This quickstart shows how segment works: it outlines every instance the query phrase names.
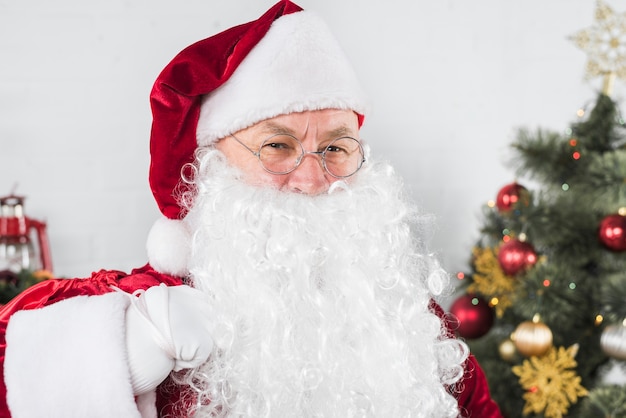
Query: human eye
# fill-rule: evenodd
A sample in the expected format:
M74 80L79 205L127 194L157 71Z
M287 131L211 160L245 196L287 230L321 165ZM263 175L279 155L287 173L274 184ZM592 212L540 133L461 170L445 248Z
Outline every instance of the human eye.
M264 141L262 147L268 151L281 152L281 151L288 152L295 150L298 146L297 140L289 135L281 135L274 135Z
M329 152L339 153L340 152L349 152L349 150L342 144L334 143L326 147L326 151Z
M263 146L277 151L279 150L283 150L291 148L290 147L288 143L275 141L270 141L272 142L266 142Z
M339 138L333 141L328 145L325 148L326 153L339 154L345 154L349 155L356 151L359 147L359 143L354 139L349 137Z

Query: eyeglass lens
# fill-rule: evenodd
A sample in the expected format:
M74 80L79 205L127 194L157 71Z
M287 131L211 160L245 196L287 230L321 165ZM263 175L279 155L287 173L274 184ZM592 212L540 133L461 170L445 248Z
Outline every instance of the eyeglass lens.
M267 171L277 174L283 174L293 171L299 164L305 153L301 143L296 138L289 135L279 134L269 138L262 143L258 155L262 164ZM360 169L364 159L362 146L356 139L349 137L342 137L333 141L322 150L315 152L321 154L324 166L329 173L336 177L348 177Z

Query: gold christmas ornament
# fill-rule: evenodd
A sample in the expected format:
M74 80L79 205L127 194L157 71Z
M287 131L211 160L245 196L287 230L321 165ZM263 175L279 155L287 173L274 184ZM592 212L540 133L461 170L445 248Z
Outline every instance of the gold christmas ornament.
M600 345L604 353L610 357L620 360L626 360L626 320L621 325L608 325L604 330L601 335Z
M570 37L573 42L587 54L586 78L600 76L604 77L603 94L611 95L614 81L616 77L626 80L626 13L618 14L602 0L598 0L595 14L596 24L589 28L582 30Z
M589 393L581 384L581 379L576 372L577 363L575 357L579 346L574 345L566 349L564 347L552 348L542 357L532 357L521 364L512 368L513 373L519 377L520 384L527 392L522 396L526 402L523 411L524 416L531 413L542 414L546 418L561 418L566 416L569 407L577 402L579 397L585 396Z
M517 357L517 350L514 343L511 339L505 339L499 344L498 349L501 358L505 361L509 362L513 362Z
M496 313L496 317L501 317L506 309L512 305L512 299L517 286L517 281L513 278L506 275L502 270L499 264L497 256L497 249L489 248L474 247L472 251L473 255L473 261L476 272L473 276L473 282L468 288L468 292L481 294L487 297L491 301Z
M535 356L540 356L547 352L552 347L553 335L549 327L538 319L538 315L531 321L525 321L519 324L511 337L515 346L520 354L526 357Z

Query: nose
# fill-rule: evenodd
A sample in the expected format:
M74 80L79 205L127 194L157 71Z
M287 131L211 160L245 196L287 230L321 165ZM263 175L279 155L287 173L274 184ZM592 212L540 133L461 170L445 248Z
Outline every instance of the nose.
M288 174L288 178L286 184L288 191L312 195L316 195L327 192L330 186L330 182L322 165L321 156L313 153L306 153L303 158L300 164L295 170Z

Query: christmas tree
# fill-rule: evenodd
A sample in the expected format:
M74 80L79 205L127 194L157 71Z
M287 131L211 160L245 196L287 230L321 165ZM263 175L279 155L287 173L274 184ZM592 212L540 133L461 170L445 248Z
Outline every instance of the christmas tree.
M587 75L604 77L604 86L589 109L581 109L576 120L563 132L521 129L511 147L515 179L498 191L495 200L485 206L480 238L473 249L469 272L459 273L462 293L450 306L450 311L458 320L457 333L467 341L486 373L492 393L506 417L563 417L606 418L626 417L626 126L617 104L610 96L615 78L626 79L626 56L621 52L625 47L619 37L626 26L626 19L599 0L596 12L597 25L572 36L573 41L588 54Z

